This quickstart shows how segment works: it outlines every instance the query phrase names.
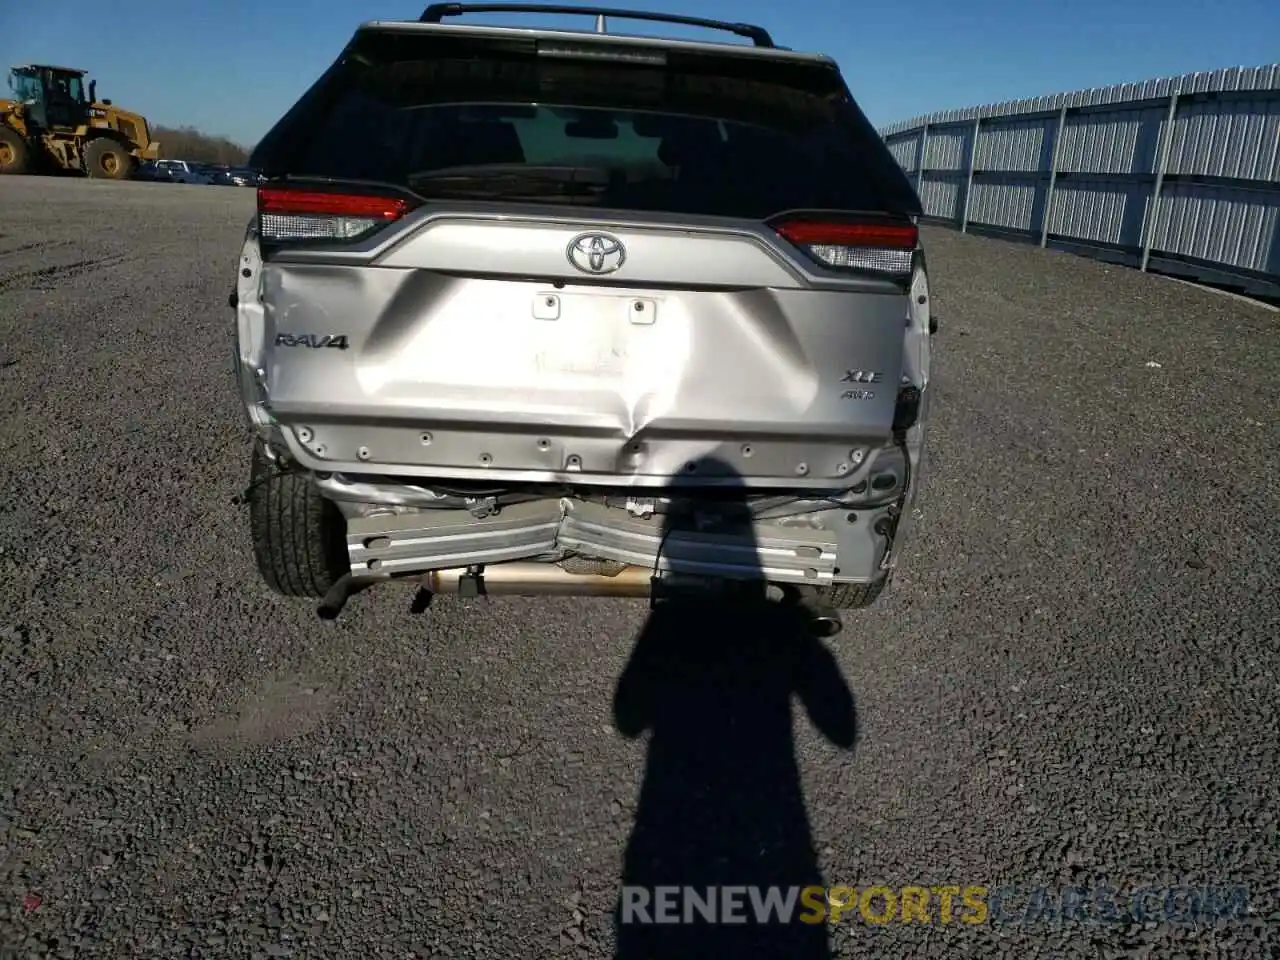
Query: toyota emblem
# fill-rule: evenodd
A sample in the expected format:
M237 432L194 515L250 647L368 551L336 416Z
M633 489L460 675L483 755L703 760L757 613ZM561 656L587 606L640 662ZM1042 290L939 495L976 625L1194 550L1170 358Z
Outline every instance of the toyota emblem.
M602 275L616 272L626 260L626 251L624 245L615 237L602 233L584 233L574 238L567 247L567 258L574 267L583 272L595 275Z

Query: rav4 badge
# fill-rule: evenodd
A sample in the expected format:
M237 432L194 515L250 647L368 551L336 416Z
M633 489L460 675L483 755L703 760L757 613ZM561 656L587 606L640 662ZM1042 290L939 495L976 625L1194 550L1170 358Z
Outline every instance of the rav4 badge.
M348 349L348 335L290 334L286 333L278 333L274 342L276 346L296 347Z

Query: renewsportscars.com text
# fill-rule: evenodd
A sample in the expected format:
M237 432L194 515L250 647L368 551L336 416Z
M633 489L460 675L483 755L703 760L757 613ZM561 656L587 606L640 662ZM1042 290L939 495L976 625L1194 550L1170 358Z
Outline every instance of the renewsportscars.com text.
M841 886L769 887L748 886L692 887L670 886L623 886L620 907L622 924L741 924L836 923L846 919L881 925L889 923L1034 924L1076 924L1088 926L1154 921L1176 924L1210 923L1224 919L1244 920L1250 915L1249 890L1241 886L1143 886L1122 892L1111 886L1050 888L976 885Z

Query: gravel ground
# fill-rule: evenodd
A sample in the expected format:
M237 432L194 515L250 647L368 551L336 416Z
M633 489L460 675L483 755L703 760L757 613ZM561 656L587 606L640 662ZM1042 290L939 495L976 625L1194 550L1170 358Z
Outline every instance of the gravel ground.
M254 194L246 190L27 178L0 182L0 940L12 957L322 957L613 956L620 877L666 875L696 881L714 861L731 883L768 883L811 865L830 884L1044 886L1247 885L1251 916L1195 926L1153 916L1114 923L872 924L846 917L821 941L778 948L778 956L1275 957L1280 794L1278 548L1280 314L1176 283L1064 255L942 232L928 233L938 315L933 446L910 557L892 592L824 645L770 642L770 623L670 624L644 657L631 656L648 610L635 600L439 600L422 614L398 588L359 595L335 625L265 590L250 565L245 510L231 502L245 483L248 451L227 364L234 259ZM703 954L749 953L725 939ZM660 956L681 956L681 927Z

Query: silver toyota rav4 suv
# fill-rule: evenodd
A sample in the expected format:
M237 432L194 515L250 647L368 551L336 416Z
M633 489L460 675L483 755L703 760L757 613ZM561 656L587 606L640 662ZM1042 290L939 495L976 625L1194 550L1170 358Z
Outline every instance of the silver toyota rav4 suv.
M896 568L921 474L932 326L917 194L827 57L777 47L764 28L674 15L540 5L447 3L428 7L418 22L369 22L259 144L250 163L265 176L237 264L235 374L255 438L248 494L253 549L265 583L285 595L323 598L320 614L333 616L352 592L372 582L410 577L428 592L659 596L748 585L810 602L839 629L838 611L873 603ZM473 25L451 19L471 12L595 15L595 31ZM705 42L611 32L617 18L724 30L750 41Z

